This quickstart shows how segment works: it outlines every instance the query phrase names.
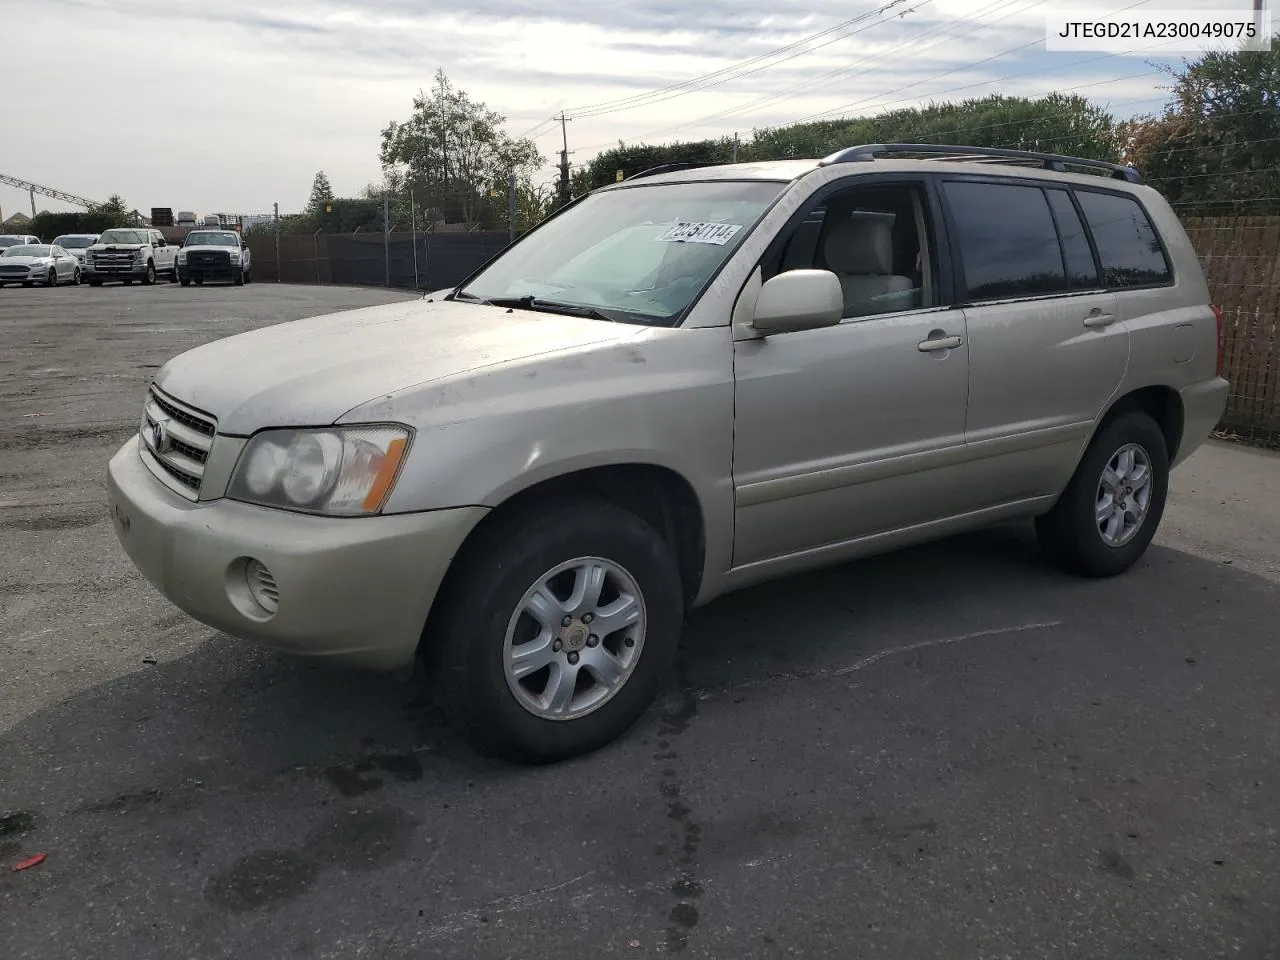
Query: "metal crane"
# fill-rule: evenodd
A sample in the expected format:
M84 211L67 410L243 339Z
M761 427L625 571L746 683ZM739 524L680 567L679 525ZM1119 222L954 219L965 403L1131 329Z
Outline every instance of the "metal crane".
M31 212L33 219L37 214L35 198L36 193L90 209L101 205L96 202L82 197L0 173L0 183L5 184L25 190L29 193L31 202Z

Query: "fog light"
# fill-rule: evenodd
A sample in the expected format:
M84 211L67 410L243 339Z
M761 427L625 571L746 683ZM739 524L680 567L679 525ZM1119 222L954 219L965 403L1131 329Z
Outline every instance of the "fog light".
M278 610L279 602L279 591L274 577L265 565L258 560L250 559L245 568L245 575L250 594L255 602L268 614L273 614Z

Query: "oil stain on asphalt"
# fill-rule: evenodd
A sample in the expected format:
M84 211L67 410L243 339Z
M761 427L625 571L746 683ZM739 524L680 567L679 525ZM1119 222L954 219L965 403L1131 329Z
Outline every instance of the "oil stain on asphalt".
M241 858L228 869L211 877L206 883L205 898L211 905L228 912L242 912L261 909L273 909L299 897L312 887L326 869L337 867L356 869L377 869L402 858L410 846L417 823L400 809L386 808L370 810L346 810L333 814L310 834L300 848L254 851Z
M682 795L681 779L677 767L679 757L672 742L687 729L697 714L697 700L693 686L685 678L685 670L678 669L680 693L662 717L658 747L653 759L662 764L658 790L667 805L667 816L675 825L674 840L678 854L675 859L676 876L669 886L676 901L669 911L666 935L666 948L669 953L681 952L687 947L693 930L701 918L696 902L702 896L703 887L696 877L696 864L702 829ZM667 848L664 844L657 851L665 855Z

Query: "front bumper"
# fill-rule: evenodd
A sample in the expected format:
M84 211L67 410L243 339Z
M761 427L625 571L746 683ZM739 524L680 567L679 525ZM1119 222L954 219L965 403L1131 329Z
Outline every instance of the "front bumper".
M182 263L177 266L179 279L198 280L226 281L233 280L242 273L242 268L239 264L227 265L207 265Z
M1176 466L1184 461L1207 440L1220 421L1226 409L1229 387L1229 382L1220 376L1188 386L1180 391L1183 408L1183 436L1171 466Z
M146 276L146 262L136 262L127 264L97 265L87 261L81 270L84 276L104 279L119 278L140 278Z
M111 459L108 471L108 504L117 536L135 566L165 597L194 618L225 633L288 653L327 658L373 669L392 670L412 664L429 610L456 550L487 510L479 507L364 518L331 519L254 506L223 499L191 503L164 487L144 465L134 436ZM270 615L251 596L245 574L246 559L258 559L272 573L279 593L278 609Z

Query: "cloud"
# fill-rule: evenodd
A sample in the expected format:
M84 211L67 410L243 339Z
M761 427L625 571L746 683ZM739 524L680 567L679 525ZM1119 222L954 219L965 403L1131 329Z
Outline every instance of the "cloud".
M301 207L315 171L323 167L339 192L354 192L378 175L378 135L387 122L407 116L413 95L443 66L455 84L507 117L512 134L533 128L548 162L560 148L560 126L546 121L560 109L580 108L568 131L574 164L617 142L715 136L781 124L848 104L852 113L872 113L933 99L1071 90L1117 104L1118 114L1154 109L1164 97L1151 80L1127 79L1148 67L1129 57L1087 62L1088 54L1047 54L1034 43L1043 37L1045 4L1027 0L907 0L892 12L916 11L890 20L875 13L884 0L808 0L801 16L775 0L639 0L617 4L588 0L477 0L446 6L435 0L223 0L213 5L186 0L32 0L4 26L8 93L38 95L43 109L0 119L0 138L22 149L7 151L0 170L86 196L103 197L119 192L134 206L248 212ZM859 16L864 18L814 43L733 71L733 66ZM0 187L0 205L10 211L26 207L26 194ZM1214 9L1221 0L1161 0L1160 6ZM629 98L626 109L580 109ZM729 73L697 85L687 81L721 69ZM1084 0L1053 0L1055 8L1092 5ZM104 88L113 91L107 106L97 99ZM683 83L664 95L642 95Z

